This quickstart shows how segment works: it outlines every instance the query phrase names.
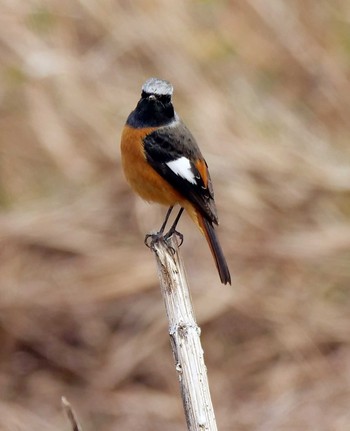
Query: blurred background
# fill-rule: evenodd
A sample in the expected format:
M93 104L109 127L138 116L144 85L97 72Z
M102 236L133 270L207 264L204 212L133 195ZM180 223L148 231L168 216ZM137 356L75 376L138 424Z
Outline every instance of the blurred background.
M222 287L206 243L186 215L178 226L185 236L182 250L202 339L219 430L229 431L268 430L350 430L350 422L350 72L350 2L335 1L271 1L255 0L217 1L27 0L5 0L1 2L0 51L1 65L0 110L0 430L69 430L59 400L64 394L73 405L85 430L182 430L186 428L167 331L167 326L153 255L143 244L144 234L159 227L166 209L146 204L132 194L121 172L119 142L122 126L139 99L141 84L152 75L173 82L175 107L197 139L210 167L221 224L218 232L233 275L233 287Z

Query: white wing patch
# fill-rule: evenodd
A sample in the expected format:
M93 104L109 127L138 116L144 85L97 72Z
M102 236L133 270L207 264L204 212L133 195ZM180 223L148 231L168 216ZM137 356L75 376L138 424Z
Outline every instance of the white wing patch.
M175 174L180 176L188 181L193 184L196 184L196 181L194 173L192 171L190 161L184 156L172 161L171 161L165 164L175 173Z

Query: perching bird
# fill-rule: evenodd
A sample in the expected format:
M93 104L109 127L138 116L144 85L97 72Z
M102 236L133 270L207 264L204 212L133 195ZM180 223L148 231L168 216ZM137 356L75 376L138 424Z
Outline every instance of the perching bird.
M171 228L163 237L168 238L175 232L176 227L184 208L206 238L215 261L222 284L232 283L227 263L217 237L213 226L218 224L217 210L215 205L213 189L207 165L193 136L175 112L172 103L173 87L169 82L155 78L150 78L143 84L141 97L134 111L130 113L122 133L121 146L122 164L126 178L135 192L147 201L153 201L170 207L158 235L163 235L166 224L174 205L179 204L181 208Z

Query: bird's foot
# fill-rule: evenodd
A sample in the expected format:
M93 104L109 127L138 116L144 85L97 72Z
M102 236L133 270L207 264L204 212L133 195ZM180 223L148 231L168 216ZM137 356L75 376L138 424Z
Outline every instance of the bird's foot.
M170 229L164 236L165 241L167 241L172 235L176 235L179 241L178 247L180 247L183 243L184 238L183 234L178 231L175 229Z
M147 247L153 250L154 248L155 243L160 241L163 240L164 240L163 232L159 231L161 232L159 232L148 234L145 236L144 243Z
M178 247L180 247L183 243L183 234L174 229L170 229L165 235L162 231L155 233L148 234L145 236L144 243L147 247L153 250L154 250L154 246L156 242L162 241L162 240L166 242L168 246L171 250L174 255L175 251L173 247L169 246L168 241L172 235L176 235L179 241Z

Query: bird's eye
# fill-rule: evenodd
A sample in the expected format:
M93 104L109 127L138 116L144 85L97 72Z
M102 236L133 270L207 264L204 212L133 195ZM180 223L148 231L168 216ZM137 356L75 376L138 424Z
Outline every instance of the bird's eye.
M163 104L165 105L170 103L171 99L171 96L169 95L162 95L151 93L145 92L147 91L142 91L141 96L142 99L146 99L150 97L150 96L154 96L152 97L155 98Z
M169 95L159 95L158 98L163 104L167 104L170 103L171 99L171 96Z

